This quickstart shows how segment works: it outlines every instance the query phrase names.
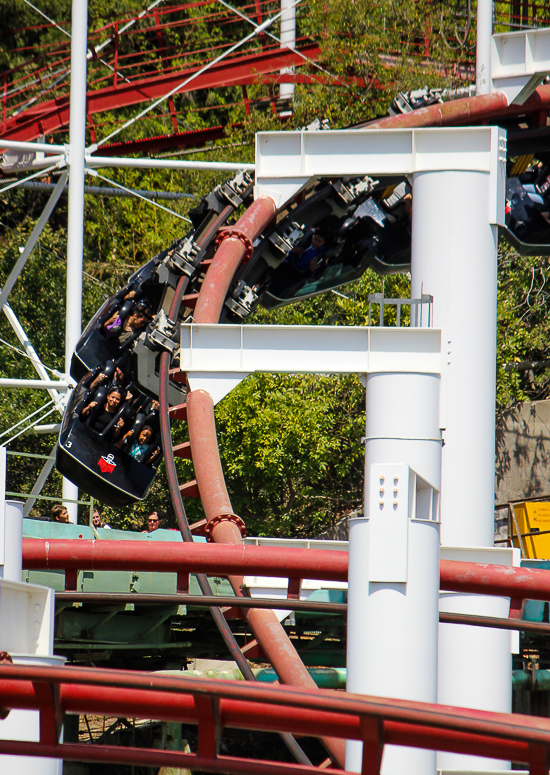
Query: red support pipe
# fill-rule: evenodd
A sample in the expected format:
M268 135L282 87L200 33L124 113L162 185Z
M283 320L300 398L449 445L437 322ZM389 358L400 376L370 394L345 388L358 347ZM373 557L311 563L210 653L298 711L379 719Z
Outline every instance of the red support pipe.
M48 540L25 538L23 542L23 568L38 570L56 569L77 570L144 570L162 572L185 572L233 575L255 575L347 581L348 553L344 551L253 546L191 543L172 543L149 541L109 541L57 539ZM440 586L441 590L537 600L550 600L550 571L544 570L445 560L440 560ZM224 503L213 499L209 503Z
M196 478L207 521L206 531L210 539L219 544L241 544L244 533L244 523L233 511L226 487L220 462L215 428L214 407L212 397L206 391L198 390L189 393L186 400L189 435ZM275 216L276 206L271 197L260 197L246 211L231 228L220 232L221 243L206 274L195 309L194 318L197 323L215 323L219 320L230 285L242 261L250 257L253 243ZM250 608L244 615L282 683L316 688L313 680L287 636L273 611ZM341 740L325 739L324 743L333 760L343 768L345 757L345 746ZM229 580L236 595L242 597L243 569L236 575L230 575Z
M222 241L207 272L194 312L194 320L198 323L217 323L232 280L247 251L248 246L252 247L252 243L264 230L275 216L276 210L275 202L269 197L259 197L226 233L231 235L224 238L224 230L220 232Z
M509 112L508 100L504 93L498 93L471 97L454 100L440 104L432 105L419 109L407 114L388 117L358 126L370 129L388 129L403 128L455 126L460 124L471 123L490 118ZM550 89L546 98L550 102Z
M24 538L23 543L23 568L37 570L58 569L83 570L138 570L156 572L183 572L221 574L287 576L338 581L345 581L347 577L347 552L341 552L273 547L208 545L204 543L190 543L146 541L104 541L83 539L73 540L55 539L51 540Z
M442 590L466 592L523 599L542 600L550 600L550 571L527 568L441 560L440 565L440 585Z

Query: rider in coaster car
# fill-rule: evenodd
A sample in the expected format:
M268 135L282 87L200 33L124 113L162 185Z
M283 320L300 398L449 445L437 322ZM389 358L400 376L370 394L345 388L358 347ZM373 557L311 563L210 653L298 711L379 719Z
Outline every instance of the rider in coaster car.
M125 434L122 439L122 443L116 445L123 449L132 457L137 460L140 460L150 448L153 434L152 428L148 425L144 425L139 433L137 440L132 443L132 440L135 435L135 431L132 429Z
M123 398L121 390L118 386L110 388L107 393L105 402L99 410L100 403L95 400L90 402L81 412L80 417L81 421L86 421L93 414L89 424L97 433L102 433L114 419L122 404ZM120 417L113 427L113 440L117 438L120 434L124 425L124 420Z
M102 331L107 339L117 338L120 345L122 346L128 343L140 333L147 325L151 317L151 311L148 305L143 301L139 302L125 319L122 315L122 311L117 311L103 324Z
M325 252L327 248L327 234L321 229L315 229L312 233L309 241L309 245L299 244L292 248L286 259L296 269L303 275L315 274L320 264L321 257Z
M314 229L309 232L290 251L274 273L270 288L270 292L277 296L285 292L308 277L313 276L321 266L322 257L327 248L328 235L323 229Z

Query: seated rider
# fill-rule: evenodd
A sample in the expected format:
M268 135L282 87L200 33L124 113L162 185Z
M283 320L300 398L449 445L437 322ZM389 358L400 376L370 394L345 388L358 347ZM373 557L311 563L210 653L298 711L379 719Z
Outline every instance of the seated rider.
M102 329L104 334L107 339L118 338L118 341L121 346L127 343L146 327L150 318L150 311L146 304L139 302L123 323L118 310L104 323Z
M319 267L321 256L326 250L326 238L324 234L321 230L316 230L312 233L309 245L305 247L299 244L293 247L286 259L302 274L309 274L313 275Z
M135 433L134 430L129 430L117 445L119 448L124 449L129 446L125 451L132 457L138 461L149 449L151 440L153 435L153 429L148 425L144 425L140 432L137 440L132 444L132 439Z
M92 428L100 434L109 424L113 420L113 416L117 413L122 403L123 399L121 389L115 386L108 391L105 402L102 409L94 420ZM80 415L81 420L84 422L92 410L98 405L98 401L91 401L82 411ZM113 439L118 438L124 425L124 421L121 417L117 422L114 428Z
M274 272L268 291L276 297L283 297L296 291L307 277L315 275L321 266L322 257L327 247L327 238L325 232L316 228L310 233L309 240L307 236L291 249L284 260Z

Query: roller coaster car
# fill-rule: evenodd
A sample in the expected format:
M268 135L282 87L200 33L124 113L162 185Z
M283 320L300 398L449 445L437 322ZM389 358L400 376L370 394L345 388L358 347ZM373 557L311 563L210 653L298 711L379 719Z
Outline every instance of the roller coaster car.
M508 178L506 190L506 226L503 232L508 241L523 255L550 255L550 168L542 165L529 169L521 175Z
M71 362L71 376L78 381L99 364L108 360L119 358L138 336L139 332L121 345L113 329L113 336L109 336L109 332L105 330L105 325L116 312L123 324L137 305L144 302L154 310L158 309L166 286L158 283L155 271L168 251L168 249L151 260L130 277L128 284L105 302L87 325L75 349Z
M113 415L113 420L100 432L93 429L94 415L93 410L85 422L80 416L83 406L93 400L97 403L96 410L102 408L108 389L100 386L96 391L89 391L84 378L74 390L64 415L56 458L56 467L59 472L93 497L112 507L127 506L146 497L163 455L158 451L153 463L149 460L159 448L159 436L157 431L147 450L136 459L115 445L112 435L114 425L122 418L126 423L126 429L133 429L133 438L137 439L141 428L146 424L149 417L143 412L130 411L128 403L122 403L120 410ZM146 405L146 397L130 387L133 396L132 405Z
M175 290L183 277L199 286L205 270L200 266L208 250L214 253L216 232L252 194L253 180L247 172L241 172L209 193L191 213L194 229L140 268L120 291L105 302L87 326L76 347L71 364L71 375L78 383L63 417L56 462L58 470L81 488L108 505L119 507L145 498L162 457L158 414L159 364L162 353L168 351L173 357L178 347L178 320L169 320ZM170 407L185 403L187 385L175 376L169 379L168 400ZM107 391L107 385L114 380L122 389ZM119 391L117 406L110 404L110 395ZM183 304L179 316L187 308Z
M235 316L245 317L256 300L268 309L274 308L325 292L358 279L369 268L382 275L407 271L410 267L410 238L411 208L410 186L400 179L391 192L387 192L388 180L377 190L378 183L368 178L351 180L321 181L317 191L295 206L259 244L252 260L238 278L239 282L233 295L227 302L227 306ZM301 266L297 258L303 251L306 256L314 232L324 238L324 248L314 268Z

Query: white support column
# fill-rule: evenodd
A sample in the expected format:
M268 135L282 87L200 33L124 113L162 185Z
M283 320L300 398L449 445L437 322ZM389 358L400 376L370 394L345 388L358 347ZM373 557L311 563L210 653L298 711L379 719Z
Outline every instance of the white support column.
M65 662L65 658L53 656L55 599L54 590L22 582L22 547L23 503L15 501L5 501L6 457L6 447L0 448L0 651L7 651L15 664L59 665ZM62 775L63 764L61 760L33 757L0 755L0 772L4 775ZM12 710L5 720L0 720L0 739L39 741L39 712L30 710Z
M0 576L2 580L20 582L22 581L22 550L23 528L23 511L24 505L22 502L11 500L6 500L3 517L4 543L4 559L2 564L0 564Z
M417 172L413 177L412 278L411 291L413 296L422 291L433 296L433 324L441 329L442 343L441 388L441 420L445 445L442 452L441 542L446 547L489 547L493 545L494 503L497 228L487 206L491 196L491 175L485 172L455 171ZM501 691L511 670L510 641L506 636L495 639L492 633L454 625L440 625L438 703L505 712L510 712L511 692ZM441 610L495 616L495 600L472 596L442 595ZM492 760L442 753L438 757L438 769L481 770L502 769L507 765ZM479 666L483 669L483 682L479 680Z
M83 238L85 157L87 40L87 19L88 13L87 0L73 0L72 7L71 44L70 128L70 143L68 163L69 169L69 197L68 220L66 315L65 360L65 372L69 374L72 355L81 333L82 298ZM64 478L63 483L63 494L64 504L69 512L70 521L76 525L78 504L69 502L78 500L78 487Z
M497 227L489 222L490 175L482 172L458 171L418 172L413 178L412 269L411 293L414 297L421 292L433 295L433 325L441 330L442 362L441 366L442 396L441 417L445 443L442 461L442 544L446 546L493 546L495 420L497 244Z
M478 0L477 9L476 52L476 96L489 94L491 91L491 45L493 22L493 4L492 0Z
M350 521L348 617L347 688L349 692L436 703L437 697L438 596L439 586L439 528L438 524L441 446L439 427L439 376L435 374L374 373L367 376L367 411L365 463L365 517ZM392 746L385 746L381 775L431 775L436 771L436 755L433 751ZM362 743L349 740L346 746L346 771L362 772Z
M280 36L281 44L295 48L296 36L296 6L294 0L281 0L281 10L282 12L280 26ZM283 99L291 99L294 97L295 83L281 83L280 88L280 97ZM281 75L293 73L294 69L290 67L281 69Z

